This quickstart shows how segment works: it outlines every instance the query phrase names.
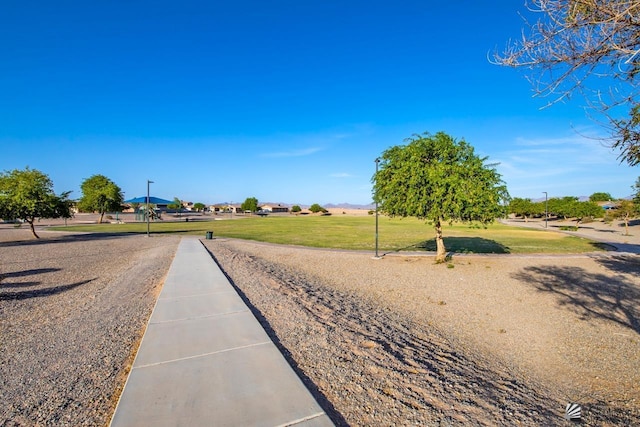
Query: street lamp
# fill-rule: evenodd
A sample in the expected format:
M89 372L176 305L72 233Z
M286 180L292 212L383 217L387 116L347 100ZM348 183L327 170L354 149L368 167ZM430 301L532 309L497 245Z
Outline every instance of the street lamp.
M377 198L376 196L375 205L375 259L379 259L380 258L378 252L378 239L379 235L378 224L378 203ZM380 158L376 158L375 160L376 168L376 172L375 179L377 183L378 168L380 160Z
M150 222L149 224L150 219L150 215L149 211L150 207L150 184L155 182L148 180L147 181L147 200L146 198L147 204L146 208L147 224L147 237L150 237Z
M548 228L548 197L547 192L543 192L545 195L545 228Z

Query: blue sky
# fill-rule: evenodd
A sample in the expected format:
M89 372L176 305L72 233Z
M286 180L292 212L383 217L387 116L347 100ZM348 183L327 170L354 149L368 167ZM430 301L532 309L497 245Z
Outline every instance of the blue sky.
M487 56L521 34L523 0L435 2L430 1L292 0L177 1L115 0L107 2L4 0L0 16L0 145L0 171L33 167L50 175L57 192L71 190L78 199L81 181L95 174L105 174L123 189L126 199L144 195L150 178L152 195L208 203L240 201L253 196L264 202L365 204L371 202L371 178L375 169L374 158L415 133L443 131L471 143L479 154L496 162L512 196L535 198L571 195L580 196L603 190L618 198L628 196L640 170L619 164L616 154L589 137L603 132L586 117L579 98L544 110L545 100L532 98L532 89L523 71L490 65Z

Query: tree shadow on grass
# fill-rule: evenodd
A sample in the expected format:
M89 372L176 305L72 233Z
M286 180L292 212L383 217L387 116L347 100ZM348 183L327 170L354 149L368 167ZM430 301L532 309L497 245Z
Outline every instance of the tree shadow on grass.
M562 266L528 267L519 272L514 274L514 278L532 285L540 291L555 295L560 305L577 314L584 320L600 319L613 322L630 329L640 334L640 283L636 280L632 280L628 275L637 275L640 271L640 267L636 261L630 258L621 256L603 258L596 261L617 274L596 274L579 267Z
M448 252L459 253L490 254L506 254L510 253L509 248L495 241L478 237L445 237L443 241ZM436 244L435 239L430 239L402 249L399 251L413 250L436 251Z
M616 247L610 244L602 242L598 242L593 241L589 242L590 247L591 246L596 250L608 251L609 252L618 250Z

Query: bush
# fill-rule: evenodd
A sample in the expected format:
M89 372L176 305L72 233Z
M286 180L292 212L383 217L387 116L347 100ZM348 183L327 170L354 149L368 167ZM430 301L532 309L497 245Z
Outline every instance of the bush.
M294 213L301 212L302 209L301 208L299 205L293 205L291 209L291 213L292 212Z
M320 205L316 203L314 203L309 207L309 211L310 211L313 213L323 212L327 212L325 208L324 208Z

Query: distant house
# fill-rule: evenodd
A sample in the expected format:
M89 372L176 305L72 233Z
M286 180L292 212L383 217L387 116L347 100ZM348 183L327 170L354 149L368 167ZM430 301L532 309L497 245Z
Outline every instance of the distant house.
M279 204L277 205L264 205L260 207L260 210L267 211L273 213L288 213L289 211L289 207Z
M605 202L597 202L597 204L605 210L608 210L617 209L619 203L615 201L609 201Z

